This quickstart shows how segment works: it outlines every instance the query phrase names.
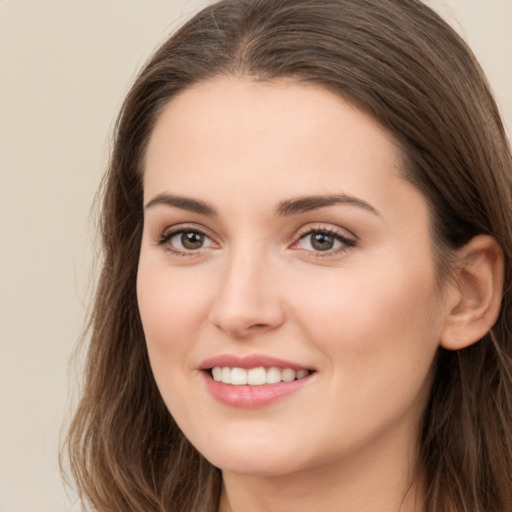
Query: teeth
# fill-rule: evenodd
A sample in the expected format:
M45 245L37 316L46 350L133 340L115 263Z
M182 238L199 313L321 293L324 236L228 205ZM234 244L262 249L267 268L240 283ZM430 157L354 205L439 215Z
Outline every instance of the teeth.
M222 368L218 367L214 367L212 370L212 375L214 380L219 382L222 381Z
M281 382L290 382L297 379L302 379L311 373L307 370L302 370L296 371L289 368L282 369L275 367L266 368L260 367L247 370L242 368L234 367L235 368L225 367L214 367L211 371L212 376L215 381L235 385L256 385L273 384Z
M309 371L307 370L299 370L298 372L297 370L296 377L297 379L301 379L305 377L309 374Z
M231 374L230 379L230 383L234 385L243 385L247 384L247 371L246 369L238 368L232 368L230 372ZM223 373L224 375L224 370L226 370L226 368L223 369Z
M292 369L283 369L281 373L281 379L285 382L289 382L295 380L296 374L296 372Z
M224 368L222 368L221 379L223 383L230 384L231 382L231 373L230 368L226 367Z
M267 383L270 384L277 383L281 382L281 372L280 368L272 367L267 370Z
M266 384L267 380L267 373L264 367L259 367L261 368L256 368L248 370L247 383L251 385L261 385Z

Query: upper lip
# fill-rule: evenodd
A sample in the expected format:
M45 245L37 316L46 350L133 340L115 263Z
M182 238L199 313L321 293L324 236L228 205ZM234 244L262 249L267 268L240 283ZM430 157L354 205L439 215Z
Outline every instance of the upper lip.
M240 368L249 369L263 367L289 368L297 371L305 369L310 370L313 369L294 362L281 359L266 355L254 354L242 357L230 354L225 354L213 357L203 361L199 367L200 370L208 370L214 367L228 367L232 368L236 367Z

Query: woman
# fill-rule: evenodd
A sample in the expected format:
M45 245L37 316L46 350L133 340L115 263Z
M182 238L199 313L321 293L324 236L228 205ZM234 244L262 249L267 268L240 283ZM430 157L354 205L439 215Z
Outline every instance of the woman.
M480 67L461 39L430 9L414 0L224 0L200 12L158 50L132 86L119 118L111 164L104 186L102 228L105 256L93 311L85 390L67 439L72 466L83 499L98 511L276 511L289 510L512 511L512 355L510 289L512 274L512 157L498 112Z

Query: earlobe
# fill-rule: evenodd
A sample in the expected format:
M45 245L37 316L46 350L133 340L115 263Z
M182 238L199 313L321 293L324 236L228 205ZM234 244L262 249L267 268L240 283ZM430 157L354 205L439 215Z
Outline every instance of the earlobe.
M489 331L498 318L502 296L504 266L502 250L494 238L486 235L478 235L460 249L455 268L455 275L454 282L449 285L454 293L450 294L455 298L448 307L446 322L441 333L440 344L443 348L450 350L459 350L477 342Z

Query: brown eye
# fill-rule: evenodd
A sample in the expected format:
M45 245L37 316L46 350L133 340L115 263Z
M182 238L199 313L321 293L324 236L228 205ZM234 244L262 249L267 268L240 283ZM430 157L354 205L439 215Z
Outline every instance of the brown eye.
M334 246L335 242L335 238L331 235L324 233L314 233L310 235L310 241L312 248L318 251L326 251L331 250Z
M297 248L309 251L313 253L328 253L333 254L347 249L356 245L355 241L346 237L339 233L328 230L312 230L301 236L296 245Z
M215 244L210 237L198 230L187 230L181 229L163 235L159 240L159 244L164 246L171 252L177 254L185 255L189 253L193 254L194 252L215 247Z
M183 248L189 250L195 250L199 249L203 246L205 237L202 233L191 231L181 232L180 241Z

